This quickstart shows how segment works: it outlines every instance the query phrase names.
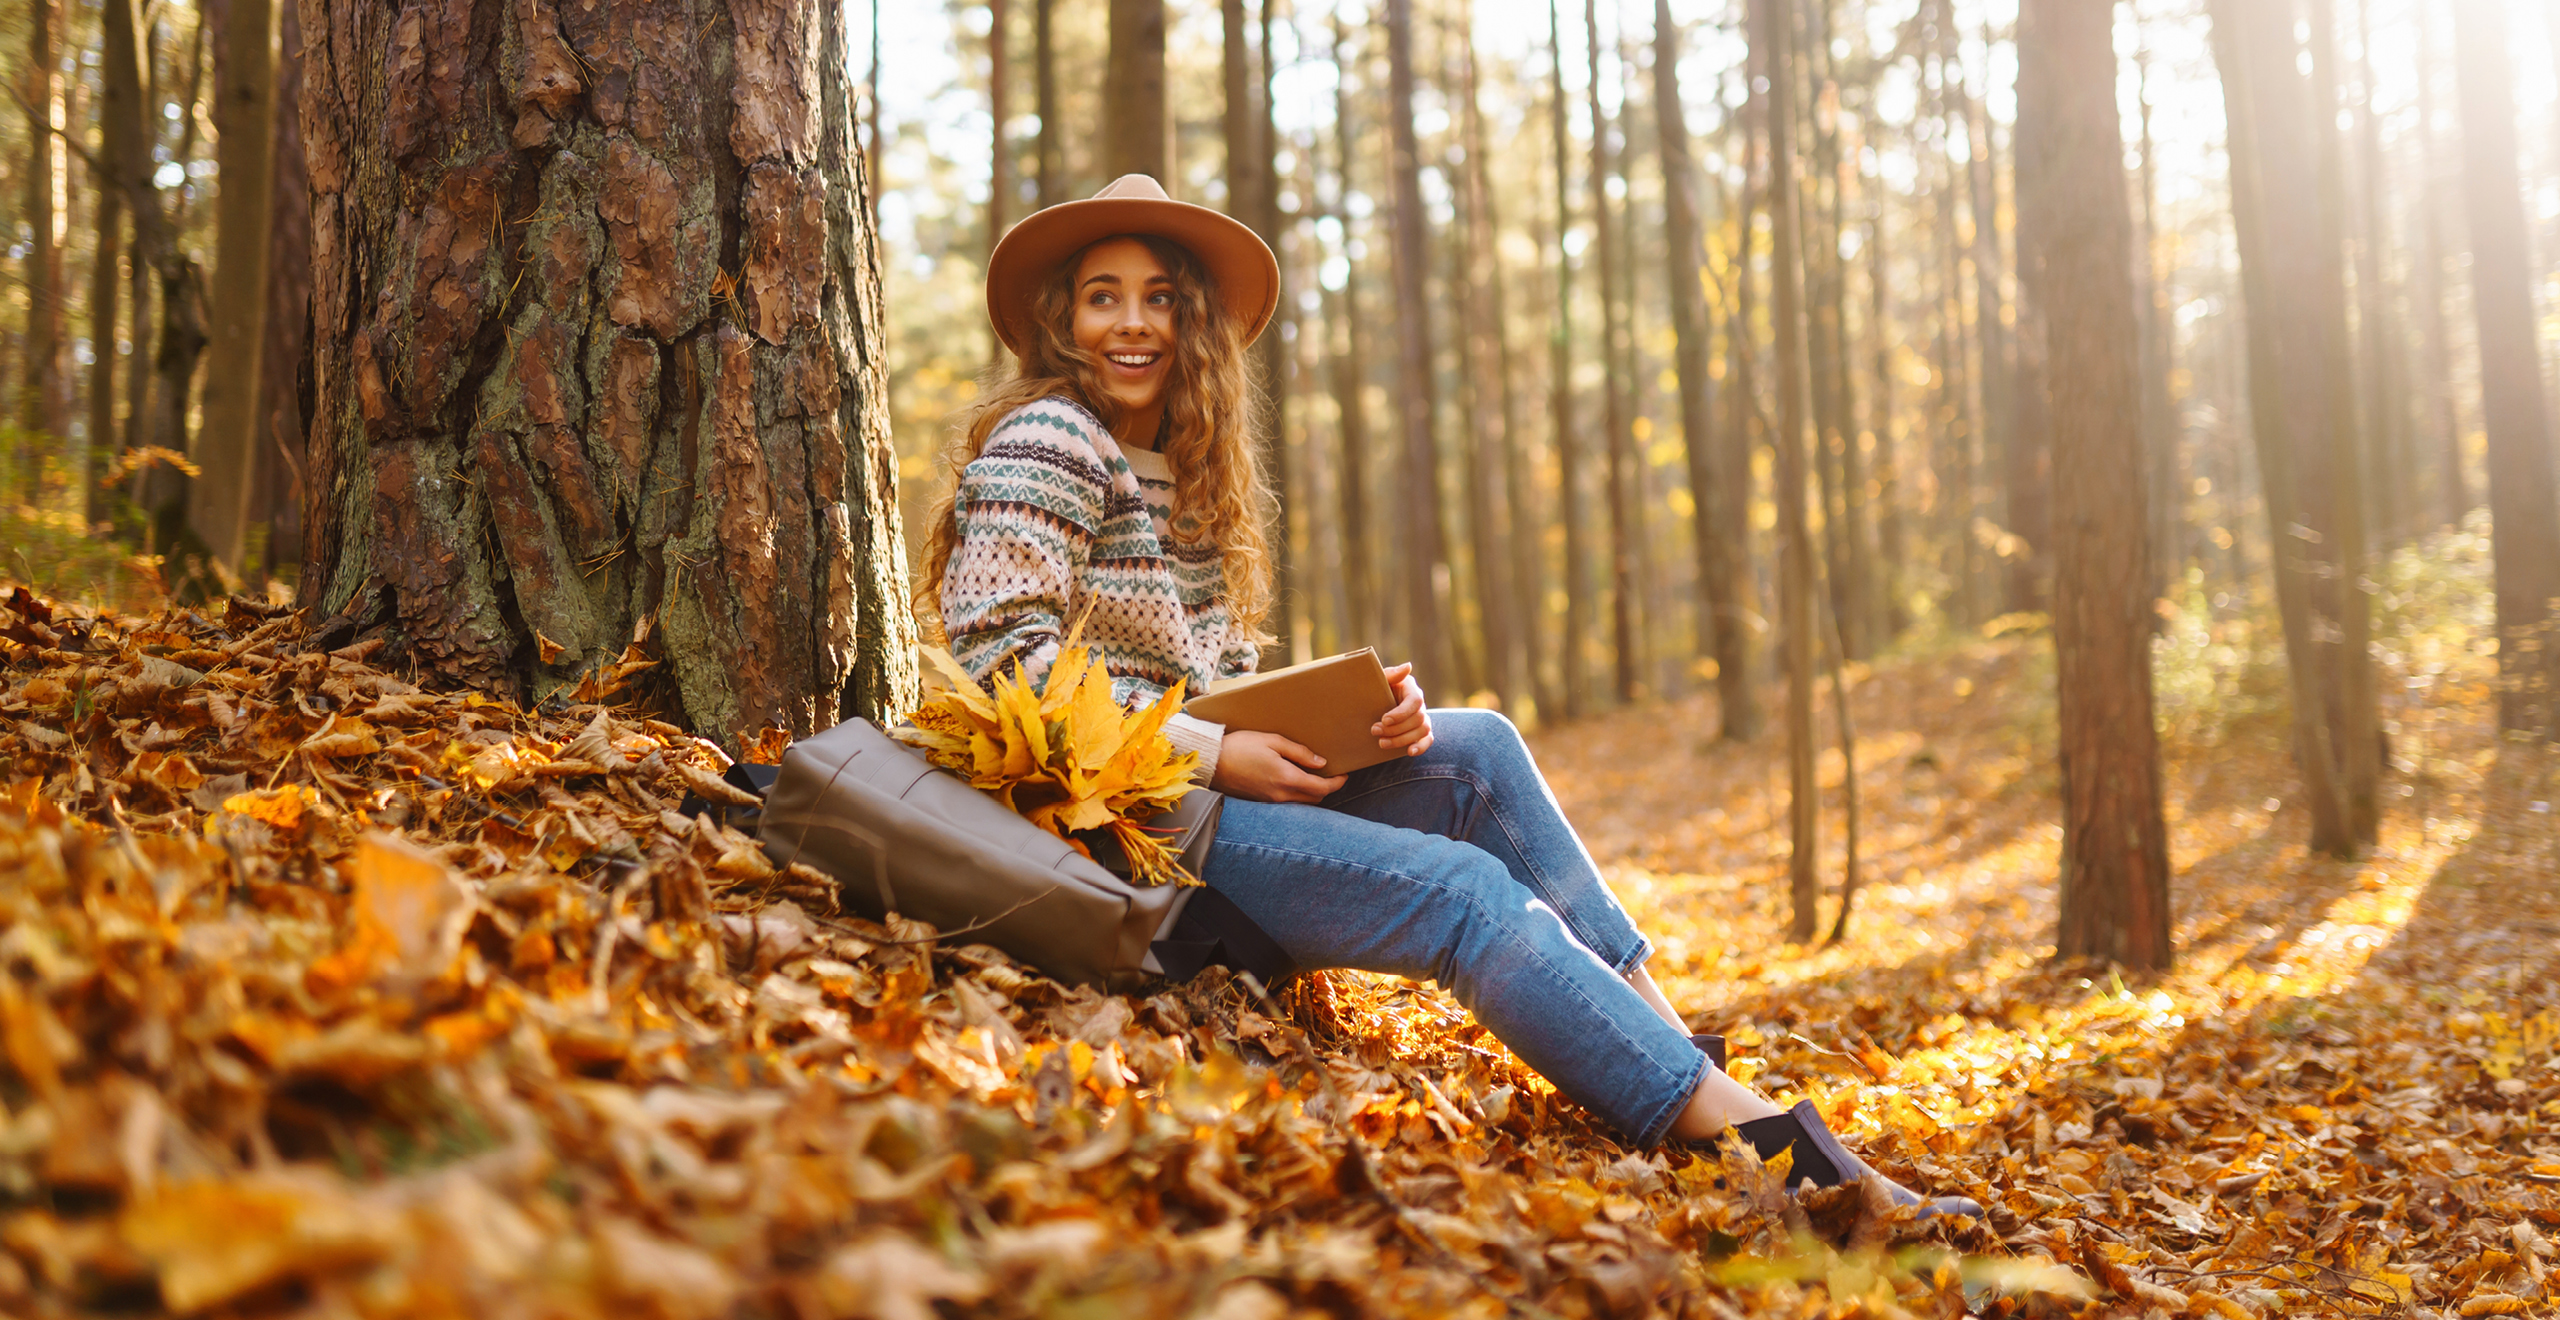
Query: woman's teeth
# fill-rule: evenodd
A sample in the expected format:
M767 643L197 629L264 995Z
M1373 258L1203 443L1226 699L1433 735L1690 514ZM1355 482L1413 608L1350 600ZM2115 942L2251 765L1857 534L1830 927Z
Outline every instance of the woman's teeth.
M1140 367L1152 364L1156 359L1155 354L1109 354L1110 360L1125 366Z

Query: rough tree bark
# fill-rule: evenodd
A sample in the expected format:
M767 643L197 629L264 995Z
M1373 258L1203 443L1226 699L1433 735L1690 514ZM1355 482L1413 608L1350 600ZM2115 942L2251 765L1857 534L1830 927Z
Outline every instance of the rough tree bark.
M1105 174L1113 179L1129 173L1147 174L1169 184L1170 134L1166 103L1165 43L1166 19L1164 0L1109 0L1108 54L1104 96L1102 156Z
M1384 13L1389 57L1393 275L1397 297L1398 395L1402 463L1399 517L1404 531L1399 556L1405 581L1411 657L1424 684L1454 682L1453 649L1444 622L1438 591L1447 567L1447 538L1439 494L1436 446L1437 393L1426 285L1430 259L1419 182L1419 150L1413 118L1412 0L1390 0Z
M206 17L217 21L214 112L218 132L215 258L207 310L207 355L202 422L193 456L200 469L188 492L188 524L222 572L235 575L242 566L249 501L261 428L258 407L267 305L277 24L276 0L225 0Z
M2501 728L2550 736L2560 729L2553 717L2554 657L2560 655L2560 501L2555 501L2549 418L2542 387L2525 218L2520 196L2514 114L2502 10L2486 0L2458 0L2453 9L2465 203L2470 218L2473 298L2481 355L2482 409L2487 441L2499 639Z
M303 594L328 627L382 628L429 678L541 698L643 637L660 658L671 712L712 737L732 738L772 724L802 735L849 715L901 710L913 696L913 643L889 439L878 260L856 140L842 9L801 0L528 0L502 9L455 0L302 0L307 62L302 109L312 188L315 317Z
M1820 888L1818 846L1819 806L1813 700L1815 659L1813 547L1806 500L1809 388L1806 376L1807 340L1801 255L1801 197L1796 173L1795 64L1790 54L1793 0L1753 0L1755 46L1765 42L1769 72L1769 193L1772 218L1772 320L1777 339L1778 430L1773 474L1781 545L1779 588L1787 680L1785 717L1788 742L1790 813L1791 941L1808 942L1816 934Z
M2044 301L2052 461L2052 588L2064 809L2058 957L2098 957L2140 970L2165 968L2172 959L2167 840L2152 700L2150 578L2139 380L2141 358L2131 265L2132 242L2115 87L2112 0L2024 0L2019 32L2019 202L2022 257L2032 247Z

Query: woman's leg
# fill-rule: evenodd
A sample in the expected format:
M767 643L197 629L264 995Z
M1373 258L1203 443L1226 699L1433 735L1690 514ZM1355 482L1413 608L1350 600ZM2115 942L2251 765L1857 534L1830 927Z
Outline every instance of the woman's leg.
M1632 979L1652 950L1616 899L1566 818L1514 725L1498 712L1466 708L1431 710L1435 739L1431 751L1360 770L1320 805L1347 815L1474 844L1498 859L1510 876L1556 912L1575 936L1615 971Z
M1683 1031L1656 1014L1621 976L1620 967L1580 939L1557 908L1517 882L1501 860L1474 844L1315 807L1229 800L1202 877L1239 906L1303 968L1350 967L1438 981L1525 1061L1572 1098L1642 1145L1657 1143L1689 1119L1703 1082L1723 1081Z

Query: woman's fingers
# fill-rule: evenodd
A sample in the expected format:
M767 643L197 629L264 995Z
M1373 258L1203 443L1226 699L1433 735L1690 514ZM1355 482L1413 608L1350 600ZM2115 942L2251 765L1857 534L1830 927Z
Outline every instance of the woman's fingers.
M1273 735L1270 744L1273 750L1286 761L1306 771L1318 771L1324 767L1325 759L1312 750L1291 740Z
M1424 694L1419 683L1411 675L1411 665L1407 663L1391 667L1387 672L1388 680L1399 698L1396 704L1370 730L1384 748L1399 748L1409 745L1416 733L1428 734Z

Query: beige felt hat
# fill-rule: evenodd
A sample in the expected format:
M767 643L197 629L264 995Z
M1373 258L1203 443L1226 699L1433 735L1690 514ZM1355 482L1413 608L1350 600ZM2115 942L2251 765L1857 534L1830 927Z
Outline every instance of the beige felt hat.
M1170 199L1155 179L1143 174L1128 174L1112 182L1092 198L1048 207L1024 218L1007 232L990 257L986 282L988 312L1002 342L1016 353L1033 329L1032 305L1040 283L1057 265L1098 240L1124 234L1159 236L1187 248L1209 270L1219 297L1240 326L1247 344L1259 335L1274 314L1279 293L1277 261L1266 244L1247 226L1216 210Z

